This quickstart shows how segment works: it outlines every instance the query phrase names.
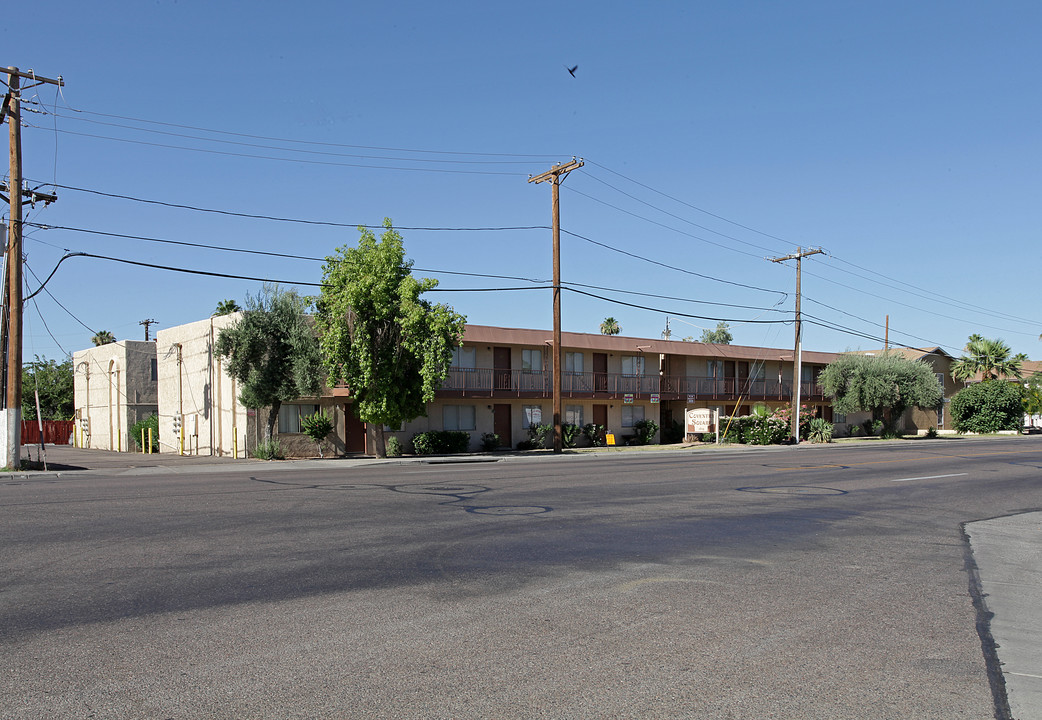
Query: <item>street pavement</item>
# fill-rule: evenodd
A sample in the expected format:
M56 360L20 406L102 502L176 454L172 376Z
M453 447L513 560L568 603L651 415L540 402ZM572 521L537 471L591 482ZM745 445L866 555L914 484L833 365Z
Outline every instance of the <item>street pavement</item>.
M1027 510L997 518L966 523L964 527L970 550L971 577L976 587L979 631L990 672L1001 679L991 678L997 718L1020 720L1042 718L1042 603L1038 602L1042 589L1042 512ZM100 474L109 477L161 474L190 474L250 472L277 466L280 472L401 464L474 463L488 461L486 456L468 456L453 458L411 458L382 461L364 458L287 461L275 463L254 460L170 455L147 455L78 449L65 446L47 447L48 471L22 471L0 474L0 481L39 477ZM523 461L565 462L577 456L525 455ZM517 456L503 455L495 457L500 463L518 460ZM786 452L790 449L770 448L762 452ZM698 448L699 453L714 452L713 448ZM757 450L742 447L741 452Z

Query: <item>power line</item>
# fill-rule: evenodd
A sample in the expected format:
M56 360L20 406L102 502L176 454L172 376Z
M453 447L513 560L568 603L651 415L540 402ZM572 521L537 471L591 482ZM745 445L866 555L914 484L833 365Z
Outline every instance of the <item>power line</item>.
M721 322L741 324L791 324L793 320L753 320L702 316L697 315L630 303L602 296L565 286L562 288L573 293L615 304L628 307L676 316Z
M328 161L300 158L291 158L249 153L240 153L220 150L191 147L123 138L60 129L56 132L71 135L131 144L224 156L329 166L398 171L439 173L496 176L524 176L524 173L438 168L405 167ZM26 126L40 129L47 129L27 122ZM295 152L290 149L285 152Z
M73 108L66 104L67 108L74 113L91 115L169 127L173 127L230 136L298 144L333 147L430 154L440 154L474 156L530 158L534 160L541 160L558 156L554 154L535 155L531 154L471 152L373 146L301 140L243 133L168 122L103 113Z
M199 212L255 219L310 225L351 228L384 229L384 225L313 220L257 214L202 207L132 196L73 186L49 183L44 185L61 189L92 194L100 196ZM498 231L546 230L550 226L499 226L477 227L394 226L397 230L420 231L489 232Z
M787 297L788 293L783 292L714 277L671 265L629 252L570 231L562 229L561 232L620 254L655 265L686 274L721 283L758 291L772 293Z

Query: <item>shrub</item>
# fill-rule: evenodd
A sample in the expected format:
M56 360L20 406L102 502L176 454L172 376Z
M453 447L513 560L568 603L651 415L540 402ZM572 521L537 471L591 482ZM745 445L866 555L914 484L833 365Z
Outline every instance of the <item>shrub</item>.
M582 430L577 424L566 423L561 425L562 441L563 448L574 448L579 437L582 433Z
M701 442L706 443L715 443L716 439L715 433L703 433L700 437Z
M280 443L276 438L269 441L264 441L258 444L253 451L253 457L257 459L268 460L280 460L284 458Z
M649 444L657 432L659 428L658 424L651 420L646 419L635 422L633 428L635 432L634 444L643 445Z
M541 447L541 445L531 438L520 440L517 445L517 449L522 451L533 450Z
M813 419L813 411L807 406L802 404L799 414L799 431L801 439L806 439L808 435L811 420ZM776 409L772 414L773 417L782 420L791 430L791 408L789 405ZM789 437L788 435L777 442L781 442Z
M470 436L468 432L462 431L443 431L431 431L415 434L412 439L414 449L417 455L466 453L469 449L470 443Z
M863 435L863 429L861 425L854 424L849 426L849 433L851 437L857 437Z
M782 418L772 415L767 417L755 416L750 416L753 420L743 426L743 433L740 440L745 443L755 445L779 444L788 439L790 432L790 424Z
M834 428L833 424L828 422L822 418L814 418L810 424L808 438L813 443L831 443Z
M159 420L157 414L153 414L148 417L139 421L133 425L130 431L132 439L140 451L142 448L141 438L143 429L145 433L145 443L148 443L149 427L152 431L151 452L159 452Z
M326 437L332 432L334 427L332 422L324 413L318 412L301 418L300 424L302 432L314 441L318 446L320 457L323 457L323 443Z
M938 433L935 427L931 427L927 431L925 435L926 439L934 439L938 437Z
M950 406L954 429L959 432L990 433L1002 430L1020 430L1023 420L1023 390L1019 384L1002 380L988 380L970 385L953 396Z
M604 437L606 430L605 426L592 423L589 423L582 427L582 433L591 447L603 446L605 443Z
M392 435L386 439L385 446L386 457L401 457L403 453L403 450L401 442L398 437Z
M481 435L481 446L483 451L489 452L497 450L500 446L500 438L499 434L486 432Z
M866 419L862 424L865 434L870 436L874 435L878 435L882 432L884 425L883 420Z

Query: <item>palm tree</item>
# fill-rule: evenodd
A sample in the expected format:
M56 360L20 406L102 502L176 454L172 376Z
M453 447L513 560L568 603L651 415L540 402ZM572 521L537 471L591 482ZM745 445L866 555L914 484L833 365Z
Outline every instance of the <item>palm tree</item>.
M96 333L91 339L95 346L101 346L107 344L114 343L116 340L114 335L110 331L102 330Z
M1022 378L1022 364L1028 357L1024 354L1011 355L1011 348L1001 340L988 339L978 334L974 334L969 337L966 349L967 354L952 363L952 377L957 380L970 380L980 374L984 380L1006 377Z
M241 307L237 303L237 302L231 299L225 299L218 303L212 316L221 316L230 314L241 311Z
M612 317L607 317L600 325L600 333L606 335L617 335L620 333L621 329L616 319Z

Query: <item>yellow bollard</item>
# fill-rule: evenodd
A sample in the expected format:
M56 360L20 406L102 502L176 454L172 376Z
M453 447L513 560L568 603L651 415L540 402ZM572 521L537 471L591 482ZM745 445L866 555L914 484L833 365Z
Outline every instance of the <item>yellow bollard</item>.
M153 454L153 442L154 438L153 433L153 429L150 427L148 427L148 454Z
M145 439L146 433L146 428L142 427L141 432L141 449L142 447L141 453L144 454L146 453Z
M238 446L237 431L237 427L233 426L232 430L233 438L233 455L234 459L238 459Z

